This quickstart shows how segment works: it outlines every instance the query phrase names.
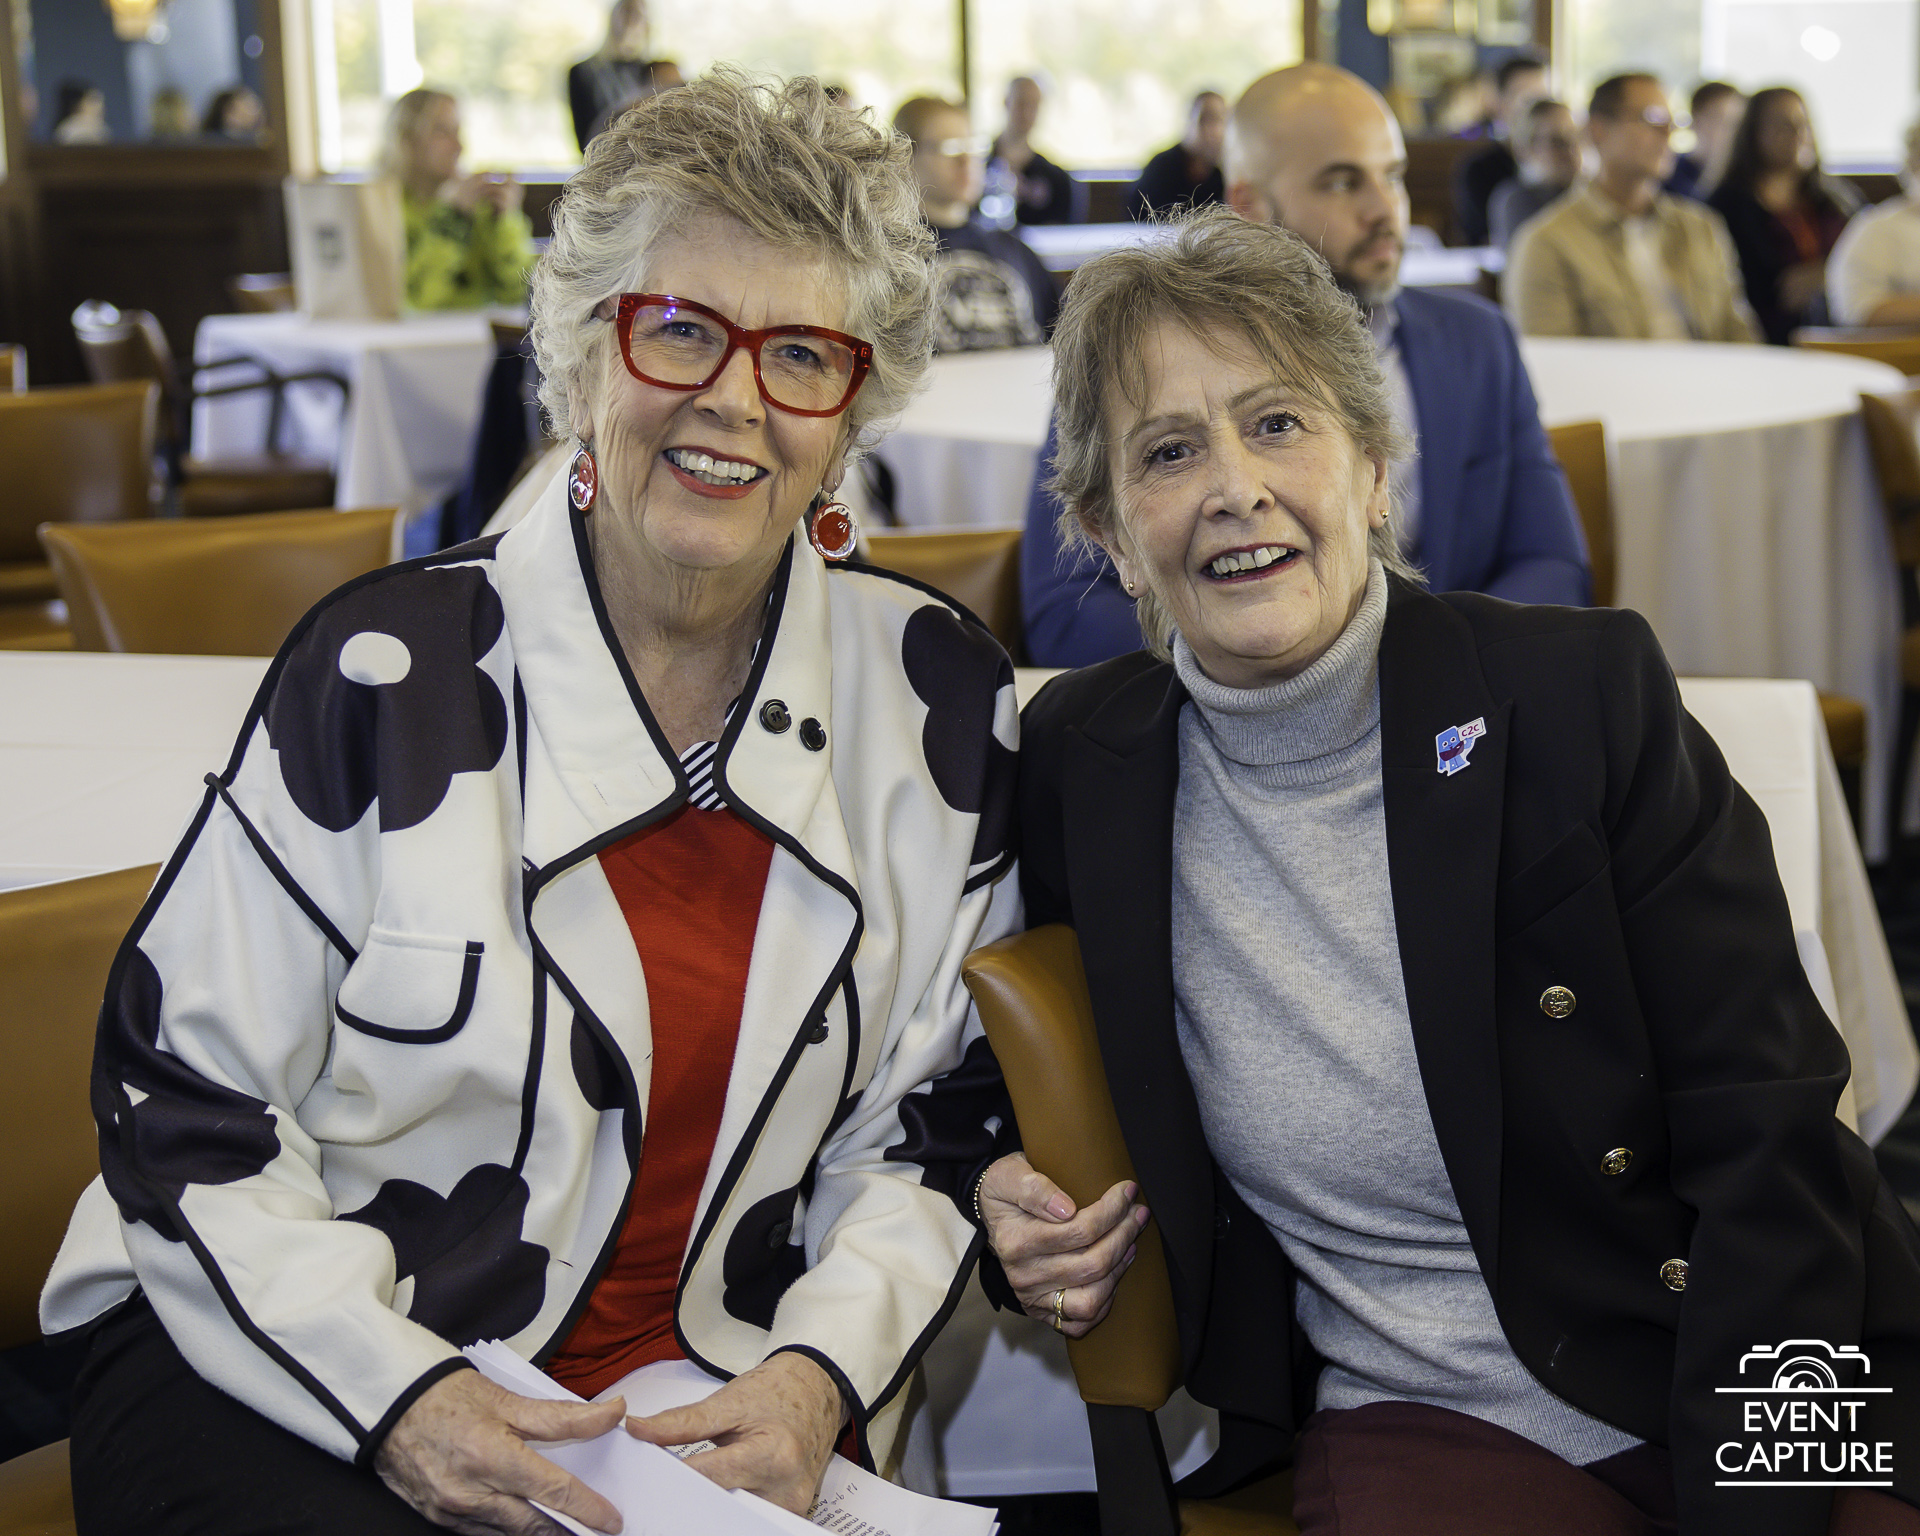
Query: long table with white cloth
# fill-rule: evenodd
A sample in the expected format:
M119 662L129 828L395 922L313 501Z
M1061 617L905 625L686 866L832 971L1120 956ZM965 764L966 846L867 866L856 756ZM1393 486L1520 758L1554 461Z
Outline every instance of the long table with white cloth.
M205 774L222 770L268 664L264 658L131 656L0 651L0 889L164 861L200 801ZM1920 1075L1920 1060L1810 686L1799 681L1687 679L1681 693L1767 816L1802 961L1817 993L1848 1043L1855 1072L1843 1113L1876 1140L1905 1106ZM1058 1341L1046 1329L991 1314L975 1286L928 1359L916 1479L925 1490L964 1495L1059 1491L1093 1486L1084 1421ZM1206 1454L1206 1415L1181 1398L1165 1414L1169 1452L1192 1461ZM1050 673L1021 668L1016 683L1023 703Z
M1899 372L1882 363L1792 348L1527 338L1521 345L1547 426L1599 419L1606 427L1611 460L1617 567L1615 603L1646 615L1677 671L1705 676L1796 677L1864 703L1868 716L1865 845L1875 858L1885 850L1884 800L1898 711L1900 614L1897 575L1858 406L1859 394L1904 388ZM1051 403L1050 351L1034 347L936 358L930 383L877 451L894 474L899 519L909 526L1010 525L1022 522Z
M343 508L392 505L412 512L457 487L469 464L484 385L495 354L488 311L421 314L396 321L310 320L297 313L211 315L202 320L195 341L196 367L234 358L252 358L284 374L316 370L336 372L350 385L343 415L339 389L309 382L290 386L279 448L336 464L336 505ZM269 406L263 392L196 400L192 426L193 451L207 457L258 455L265 448ZM235 366L202 373L202 384L238 383L259 376L255 370Z

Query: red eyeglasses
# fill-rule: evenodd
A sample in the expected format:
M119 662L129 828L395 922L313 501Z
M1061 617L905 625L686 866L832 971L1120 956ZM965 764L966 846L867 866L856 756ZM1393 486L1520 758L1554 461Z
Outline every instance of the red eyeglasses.
M722 373L737 348L749 351L760 396L770 405L800 416L827 417L842 413L855 397L872 365L873 346L850 335L811 325L785 325L756 330L743 329L707 306L668 295L627 293L620 296L615 321L627 371L639 380L660 387L691 392L708 386Z

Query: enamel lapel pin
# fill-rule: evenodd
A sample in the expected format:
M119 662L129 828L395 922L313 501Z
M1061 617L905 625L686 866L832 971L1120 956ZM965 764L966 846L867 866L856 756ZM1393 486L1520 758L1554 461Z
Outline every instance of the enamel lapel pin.
M1469 757L1474 741L1485 734L1485 724L1483 716L1465 724L1445 728L1436 736L1437 772L1450 777L1469 766Z

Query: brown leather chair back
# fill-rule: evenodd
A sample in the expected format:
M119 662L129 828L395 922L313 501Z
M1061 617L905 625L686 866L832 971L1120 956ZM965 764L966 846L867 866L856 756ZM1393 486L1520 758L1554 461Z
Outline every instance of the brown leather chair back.
M43 526L41 535L70 615L75 650L176 654L272 655L307 610L340 584L394 559L398 514L392 509L254 514L207 520L172 520L104 527Z
M155 316L145 310L122 310L102 301L87 301L74 310L71 323L90 377L98 384L145 380L159 385L162 395L161 440L164 445L184 451L187 402L169 343Z
M43 522L101 523L148 517L152 511L153 449L159 391L151 384L135 382L107 386L50 388L0 396L0 539L0 562L37 562L43 559L33 530Z
M228 279L228 290L239 311L245 313L290 312L296 308L295 288L291 273L243 273Z
M28 389L27 351L22 345L0 345L0 392L20 393Z
M1910 390L1892 395L1866 394L1861 395L1862 417L1880 485L1897 563L1905 568L1920 566L1920 438L1915 437L1920 425L1920 390Z
M0 892L0 1039L7 1069L0 1075L0 1124L6 1128L6 1146L0 1161L0 1228L7 1236L8 1262L0 1268L0 1349L38 1339L37 1301L78 1195L99 1170L98 1139L89 1104L88 1083L97 1019L111 962L159 870L155 865L79 879Z
M1135 1175L1112 1104L1075 931L1052 923L974 950L963 965L963 975L1009 1088L1027 1157L1080 1206L1096 1201L1115 1183ZM1118 1285L1109 1317L1083 1338L1066 1342L1083 1401L1157 1410L1181 1382L1181 1359L1170 1286L1157 1226L1150 1223L1138 1239L1136 1260Z
M1054 923L976 949L963 965L963 975L1006 1080L1028 1158L1081 1206L1096 1200L1117 1181L1136 1177L1111 1102L1076 934L1072 928ZM1089 1420L1103 1529L1185 1536L1294 1536L1292 1471L1281 1471L1216 1500L1175 1500L1161 1442L1151 1416L1181 1382L1181 1357L1171 1289L1157 1225L1149 1223L1138 1238L1136 1260L1118 1284L1109 1315L1083 1338L1065 1344Z
M1609 471L1603 425L1597 421L1576 423L1548 429L1549 442L1566 475L1586 538L1593 578L1593 598L1595 606L1614 606L1616 565Z
M1893 327L1804 327L1794 331L1789 339L1794 346L1846 354L1888 363L1909 376L1920 375L1920 329Z
M918 579L960 603L974 613L1016 661L1020 660L1022 633L1019 575L1021 530L1017 529L971 529L873 534L866 539L869 563Z

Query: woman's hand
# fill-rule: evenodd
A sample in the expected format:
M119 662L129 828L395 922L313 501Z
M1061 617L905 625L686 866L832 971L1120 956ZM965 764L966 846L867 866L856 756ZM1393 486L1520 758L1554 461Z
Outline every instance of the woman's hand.
M626 1427L635 1438L660 1446L678 1446L713 1440L714 1447L687 1458L686 1463L725 1489L744 1488L803 1517L810 1511L848 1413L841 1392L829 1374L806 1355L786 1350L737 1377L700 1402L644 1418L629 1418Z
M1135 1242L1150 1213L1138 1201L1138 1185L1126 1180L1115 1185L1096 1203L1080 1211L1063 1191L1030 1166L1024 1154L1014 1153L991 1165L980 1185L980 1204L989 1242L1025 1312L1075 1338L1082 1337L1107 1315L1118 1279L1135 1258Z
M527 1441L595 1438L616 1426L624 1415L624 1400L585 1404L523 1398L497 1385L474 1370L461 1370L438 1381L419 1397L388 1433L375 1459L375 1469L390 1488L431 1522L481 1536L547 1536L562 1529L526 1502L532 1499L600 1531L619 1532L623 1521L612 1504L528 1447Z

